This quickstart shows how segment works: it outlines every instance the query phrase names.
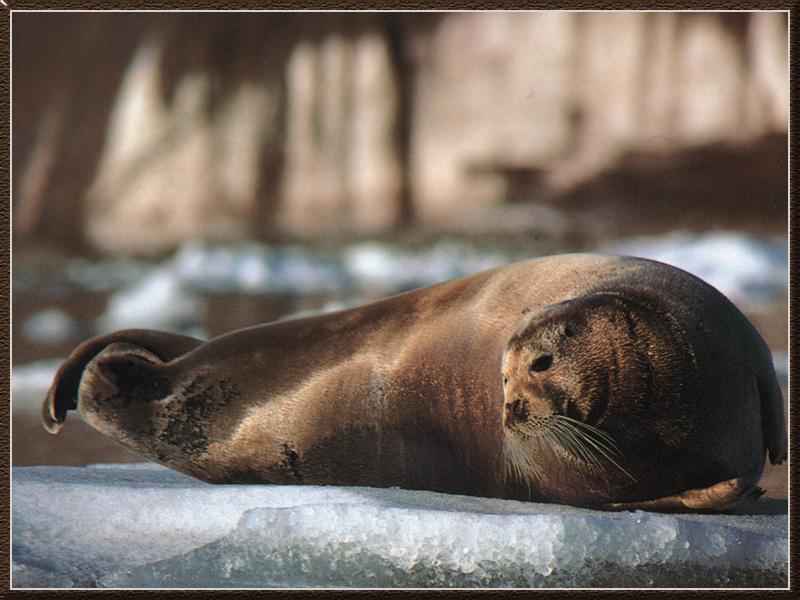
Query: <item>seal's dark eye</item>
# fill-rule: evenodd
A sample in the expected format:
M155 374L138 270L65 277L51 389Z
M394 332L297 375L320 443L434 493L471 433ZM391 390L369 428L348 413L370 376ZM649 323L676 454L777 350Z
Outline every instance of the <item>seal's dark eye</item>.
M543 355L535 360L530 367L530 372L539 372L546 371L552 365L553 359L552 355Z
M571 327L567 325L564 329L564 336L568 337L572 337L575 335L574 331Z

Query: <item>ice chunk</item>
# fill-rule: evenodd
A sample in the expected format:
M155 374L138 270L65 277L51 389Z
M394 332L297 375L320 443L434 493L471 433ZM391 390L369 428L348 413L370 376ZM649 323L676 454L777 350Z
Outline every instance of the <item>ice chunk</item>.
M225 245L196 242L187 243L172 257L155 266L123 260L91 264L78 260L67 266L65 278L99 290L122 286L111 298L97 325L100 332L129 327L145 327L179 331L206 338L200 327L205 307L203 297L209 293L228 292L263 294L331 295L348 299L344 305L350 306L417 287L429 285L534 256L523 248L498 250L477 247L466 242L443 240L431 246L416 248L384 242L359 242L328 252L296 246L267 246L253 242ZM620 240L595 250L646 257L672 264L704 279L737 302L752 305L785 298L788 288L788 261L786 240L760 237L734 231L715 231L699 234L679 231L661 235ZM36 315L24 325L27 336L38 339L61 339L72 334L74 326L64 314L50 311Z
M785 239L760 238L743 232L727 231L712 231L701 234L695 234L683 231L678 231L663 235L638 237L614 242L605 247L605 251L657 260L683 269L699 277L716 288L731 299L754 303L774 300L788 291L788 248Z
M332 587L703 587L785 587L787 580L787 519L785 502L761 515L665 515L639 511L613 513L558 506L393 489L304 486L209 485L152 464L130 466L108 465L103 468L31 467L13 469L13 586L18 587Z
M189 291L171 269L162 268L155 270L134 284L112 295L104 312L98 319L97 323L99 331L103 332L127 328L149 328L176 331L184 331L192 327L196 328L203 317L204 304L202 299Z
M326 250L293 245L269 246L250 241L227 245L204 242L187 242L170 258L156 265L122 259L92 263L82 260L70 261L64 272L67 281L94 289L140 288L138 282L147 281L162 293L168 284L193 293L238 292L242 293L347 294L366 291L371 294L390 294L443 281L538 255L533 248L506 244L503 249L481 246L475 242L444 239L432 245L416 247L383 241L364 241ZM711 231L699 234L675 230L665 234L619 240L584 250L641 256L669 263L694 273L733 298L756 301L769 300L786 293L788 277L787 245L785 239L761 237L738 231ZM20 270L19 285L25 279Z
M47 391L54 375L61 363L63 359L53 359L12 366L12 393L24 392L29 390L38 391Z
M67 281L89 290L102 291L117 289L124 286L131 285L145 276L152 270L151 266L144 262L130 259L111 259L98 262L91 262L83 258L74 258L65 265L64 274Z
M382 293L392 293L433 284L467 275L471 273L503 265L516 259L526 258L530 256L513 256L496 251L482 251L463 244L447 241L443 241L426 250L418 251L405 250L389 244L376 242L368 242L352 245L343 252L343 260L345 267L355 283L361 289Z
M184 245L166 266L191 289L208 292L219 291L236 291L244 293L326 293L339 292L348 287L347 278L340 265L326 256L320 256L305 248L292 246L269 247L254 243L244 243L228 246L192 242Z
M80 329L78 322L62 310L55 308L50 308L38 312L27 318L23 324L23 332L28 341L49 343L58 342L63 342L76 335Z

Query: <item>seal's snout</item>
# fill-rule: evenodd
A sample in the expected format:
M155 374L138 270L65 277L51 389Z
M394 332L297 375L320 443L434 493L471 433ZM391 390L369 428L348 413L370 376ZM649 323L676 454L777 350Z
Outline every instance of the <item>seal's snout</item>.
M530 404L528 400L521 398L517 398L512 402L505 403L505 423L506 427L510 427L518 423L524 422L528 420L530 413Z
M528 424L532 426L537 426L547 422L552 417L558 414L557 408L547 399L543 397L531 396L523 392L518 395L509 395L505 405L504 424L506 428L511 429Z

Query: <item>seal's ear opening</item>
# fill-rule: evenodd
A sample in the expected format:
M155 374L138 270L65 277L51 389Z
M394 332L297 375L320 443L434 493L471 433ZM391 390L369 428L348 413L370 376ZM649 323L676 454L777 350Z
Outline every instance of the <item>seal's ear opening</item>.
M115 332L94 338L85 342L73 351L58 370L42 405L41 414L43 426L49 433L58 434L69 410L75 410L77 406L78 387L85 368L101 351L111 344L120 342L133 344L155 354L163 361L170 361L194 349L204 341L194 338L177 334L148 330L137 330L133 329Z

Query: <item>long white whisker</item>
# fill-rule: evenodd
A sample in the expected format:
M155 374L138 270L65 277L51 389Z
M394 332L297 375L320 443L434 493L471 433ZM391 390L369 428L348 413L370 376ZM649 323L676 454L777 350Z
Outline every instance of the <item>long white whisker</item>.
M527 486L529 495L532 482L541 479L541 474L534 455L529 449L524 447L524 443L512 438L506 437L504 441L503 447L506 458L505 472L510 476L523 483Z
M586 435L586 433L574 427L574 425L568 424L562 424L568 426L578 442L585 450L586 454L589 456L589 461L596 466L601 466L602 462L597 455L599 453L602 457L606 454L594 444L592 442Z
M590 445L597 452L605 458L612 464L635 482L635 478L616 461L612 454L618 458L623 456L611 437L607 434L594 427L583 424L586 428L584 431L574 425L581 422L559 415L562 426L566 426L571 428L573 434L583 442ZM609 447L602 441L593 437L589 432L590 431L595 434L602 433L612 446ZM597 457L595 457L595 464L600 464L596 462Z
M614 440L612 436L606 432L598 428L588 424L565 415L560 415L557 417L561 420L566 421L577 426L588 430L598 435L606 440L607 442L614 443Z
M615 455L621 458L621 454L613 438L605 432L595 427L567 417L560 416L563 420L567 422L573 427L577 426L582 427L581 434L588 440L592 441L605 451Z
M588 462L596 463L596 460L581 441L577 435L571 430L568 424L556 422L553 427L553 433L557 432L557 436L560 441L562 446L573 454L582 458Z

